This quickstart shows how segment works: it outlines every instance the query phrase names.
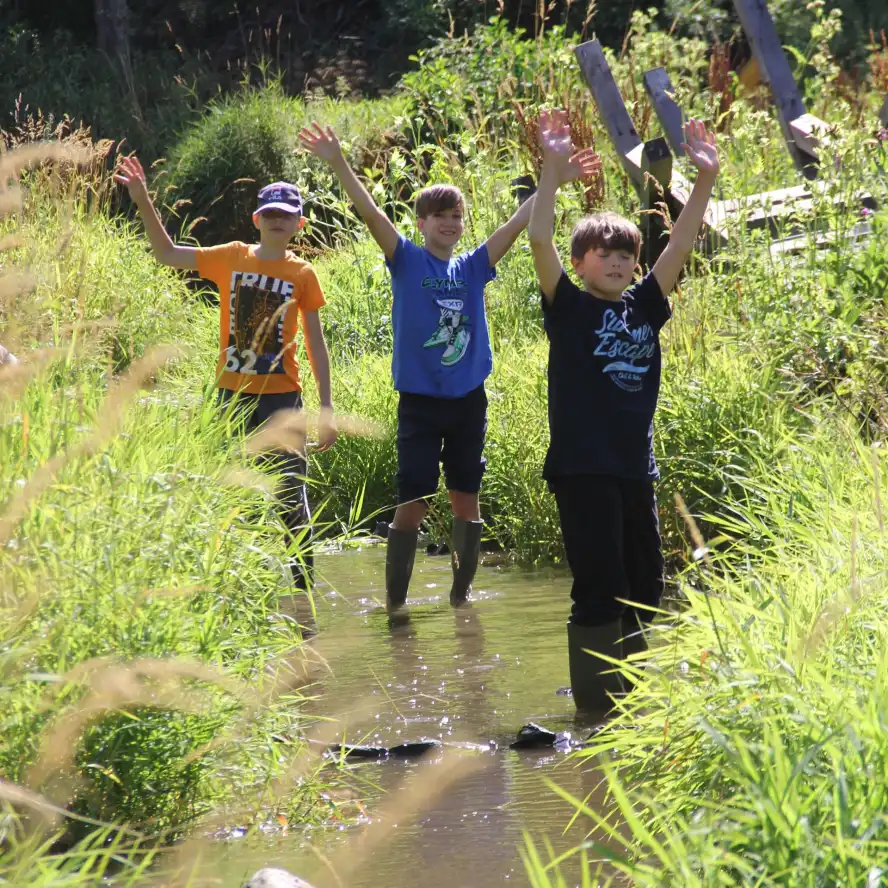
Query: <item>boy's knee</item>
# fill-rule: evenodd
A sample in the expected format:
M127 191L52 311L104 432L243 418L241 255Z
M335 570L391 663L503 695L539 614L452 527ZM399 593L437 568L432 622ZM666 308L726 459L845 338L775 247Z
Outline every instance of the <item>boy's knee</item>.
M392 525L395 529L405 531L413 531L418 530L429 508L425 499L417 499L412 501L399 504L396 509Z

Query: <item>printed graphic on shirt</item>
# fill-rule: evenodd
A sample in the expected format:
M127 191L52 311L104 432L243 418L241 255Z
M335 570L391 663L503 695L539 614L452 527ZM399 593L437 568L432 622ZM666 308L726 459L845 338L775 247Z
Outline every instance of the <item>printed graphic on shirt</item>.
M230 313L228 345L225 351L225 370L245 374L258 374L284 373L282 358L285 345L283 336L284 316L293 293L293 283L258 273L234 271L231 277L229 301Z
M457 298L436 298L435 302L441 311L437 328L423 344L424 348L445 346L440 362L445 366L451 366L459 362L464 356L471 338L471 334L467 327L469 317L463 314L464 300ZM449 291L466 289L465 281L425 277L421 287Z
M601 325L595 332L598 339L594 352L595 356L614 359L604 366L603 371L618 387L629 392L637 392L642 389L644 377L650 368L650 360L656 352L656 339L650 325L646 323L634 328L629 328L621 317L611 309L607 309L604 314Z

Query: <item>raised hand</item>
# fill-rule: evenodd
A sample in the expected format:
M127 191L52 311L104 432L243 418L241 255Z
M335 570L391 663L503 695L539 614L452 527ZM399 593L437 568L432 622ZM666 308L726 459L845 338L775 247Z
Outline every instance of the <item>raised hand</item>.
M568 181L593 178L600 174L601 164L600 155L590 148L586 148L577 152L571 156L565 172L569 175Z
M573 153L573 147L567 115L563 110L556 109L551 111L547 110L541 111L538 123L538 133L540 146L544 159L551 159L561 162L567 162Z
M314 120L311 125L303 127L298 136L303 147L311 153L328 163L334 162L343 156L340 143L331 126L323 128Z
M706 128L701 120L691 119L686 123L685 134L686 141L682 145L691 163L702 173L708 173L714 176L718 174L720 165L714 133Z
M552 111L543 110L540 114L538 128L539 143L543 156L544 166L556 174L559 185L581 178L587 178L600 174L600 156L591 149L583 149L576 153L571 139L569 121L565 111L557 109Z
M146 178L142 165L136 156L122 158L113 176L113 180L126 186L131 197L137 204L148 197Z

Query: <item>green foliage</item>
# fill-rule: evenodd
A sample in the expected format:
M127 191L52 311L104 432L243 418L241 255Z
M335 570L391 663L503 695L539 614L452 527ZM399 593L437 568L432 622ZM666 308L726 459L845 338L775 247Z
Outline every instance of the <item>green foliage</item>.
M885 26L883 5L877 0L817 0L811 3L800 4L791 0L768 0L768 7L783 42L802 52L809 43L812 26L824 12L839 12L844 23L842 31L833 44L834 52L849 65L863 61L871 30L877 32ZM666 0L666 11L673 20L677 34L690 34L707 39L714 35L724 42L742 33L731 0Z
M170 48L148 54L135 49L132 61L137 76L128 82L119 76L106 56L74 39L65 31L42 33L21 28L0 31L0 52L4 60L0 75L0 129L14 131L39 115L54 125L66 118L89 127L95 137L123 142L128 150L137 150L151 161L163 154L173 138L202 108L218 89L219 79L197 59L181 56Z
M215 100L202 117L170 152L168 160L169 175L164 183L166 202L187 202L184 218L202 242L209 245L238 239L250 243L256 238L252 218L259 188L273 181L290 181L294 180L295 164L293 154L302 108L301 103L286 97L275 84L270 84L261 91L249 89Z
M733 542L729 549L683 574L681 613L658 633L647 669L619 719L582 755L604 764L614 810L599 812L583 806L595 843L586 851L601 860L606 842L609 867L641 886L670 885L817 886L877 884L885 856L884 788L877 778L888 762L884 723L888 694L884 631L886 546L879 503L885 496L883 455L857 441L855 426L829 413L817 414L803 432L788 436L780 452L762 454L752 482L717 525ZM626 829L614 830L615 817L625 821Z
M247 821L260 812L262 794L280 764L303 747L298 742L271 757L275 732L294 731L301 720L299 694L269 697L261 707L257 695L274 687L275 671L269 667L301 644L297 623L283 615L285 598L292 592L286 562L294 553L269 492L229 481L226 472L247 462L236 428L216 411L210 380L217 347L218 314L190 296L182 281L152 261L136 232L100 215L63 218L52 201L34 194L16 231L28 246L13 257L26 262L39 284L29 298L6 304L4 342L14 333L23 356L36 346L59 349L55 358L33 373L18 398L0 397L0 495L6 520L22 491L35 499L3 533L14 531L0 551L2 581L0 771L6 781L26 783L73 812L64 839L82 837L92 821L129 824L161 837L173 837L217 801L231 800L247 789ZM122 371L158 340L180 346L181 356L175 366L156 367L161 387L115 408L111 370ZM309 777L293 794L305 819L315 817L317 784ZM21 862L13 853L0 859L0 878Z
M284 95L278 84L272 81L259 88L246 87L211 104L204 116L186 131L181 140L172 148L159 179L165 201L175 208L184 228L206 246L231 240L255 241L257 234L252 219L258 189L273 181L291 181L302 187L310 238L322 242L329 237L328 230L342 225L342 200L330 195L334 185L330 171L314 157L298 150L298 130L316 118L336 127L354 164L360 168L376 163L383 151L400 141L391 121L399 112L403 102L397 98L373 103L366 101L337 101L316 97L308 104Z

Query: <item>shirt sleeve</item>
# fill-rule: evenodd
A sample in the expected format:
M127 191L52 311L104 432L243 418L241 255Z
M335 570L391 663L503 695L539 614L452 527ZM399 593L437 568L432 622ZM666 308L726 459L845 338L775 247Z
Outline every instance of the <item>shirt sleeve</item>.
M316 311L326 304L322 289L315 270L311 265L307 265L301 272L298 279L301 292L299 305L300 311Z
M547 299L541 289L542 310L549 316L558 316L570 312L576 307L578 299L582 292L570 279L566 271L562 269L562 273L556 286L553 298L551 302Z
M487 244L485 243L466 254L466 262L472 273L485 285L496 278L496 268L491 266Z
M397 246L391 259L385 258L386 265L392 274L397 273L403 266L411 251L417 247L408 239L403 234L399 234Z
M240 246L238 242L234 242L215 246L196 249L198 275L208 280L217 280L227 275L229 269L232 265L234 256Z
M654 329L659 330L668 322L672 315L671 307L667 298L663 293L653 273L649 271L641 280L628 289L628 293L642 310Z

